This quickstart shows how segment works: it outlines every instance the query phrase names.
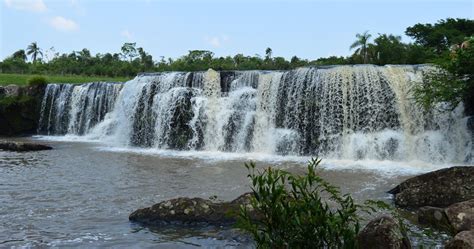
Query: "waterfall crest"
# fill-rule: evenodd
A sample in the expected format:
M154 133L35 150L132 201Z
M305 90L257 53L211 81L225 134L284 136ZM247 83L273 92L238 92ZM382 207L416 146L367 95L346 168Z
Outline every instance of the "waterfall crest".
M431 162L464 162L473 160L471 135L467 129L462 106L452 111L443 110L442 106L426 112L415 105L411 92L413 86L422 82L430 66L387 66L357 65L320 68L303 68L287 71L237 71L175 72L140 75L124 84L102 83L91 83L82 85L60 84L48 84L42 105L39 133L50 135L80 135L109 142L115 145L178 150L195 150L263 153L285 155L315 155L332 158L390 160L419 160Z

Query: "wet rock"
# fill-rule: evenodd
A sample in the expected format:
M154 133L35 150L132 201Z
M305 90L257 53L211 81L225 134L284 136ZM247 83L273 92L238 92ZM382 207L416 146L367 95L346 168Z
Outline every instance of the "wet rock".
M17 97L21 95L22 93L22 87L21 87L17 85L9 85L5 87L4 86L5 96L10 97Z
M418 211L418 221L420 224L429 225L440 230L451 231L452 228L444 209L435 207L425 206L427 207L421 207Z
M452 227L455 232L459 232L469 230L474 230L474 199L472 199L467 201L454 204L446 208L445 212L448 219Z
M53 148L52 147L45 145L35 143L15 142L4 141L0 141L0 150L13 151L20 152L35 151L46 150L50 150Z
M33 134L37 131L41 105L44 92L46 86L44 85L27 86L21 87L14 85L9 85L0 89L0 136L11 136L29 134Z
M474 248L474 230L470 230L468 231L464 231L457 234L453 239L448 242L445 246L446 249L470 249Z
M159 225L165 223L172 223L193 224L197 223L218 224L230 224L235 223L240 209L240 205L245 205L250 203L251 193L247 193L242 195L230 202L222 202L218 203L208 200L200 198L178 198L160 202L150 207L136 210L129 216L129 220L150 225Z
M362 231L358 234L357 238L357 242L360 248L371 249L394 249L411 248L410 241L402 234L401 229L399 225L396 220L389 216L382 216L371 221L366 225Z
M395 195L395 204L402 207L420 207L424 206L445 207L458 202L469 200L474 198L474 167L470 166L457 166L449 168L443 169L431 172L408 179L388 192Z

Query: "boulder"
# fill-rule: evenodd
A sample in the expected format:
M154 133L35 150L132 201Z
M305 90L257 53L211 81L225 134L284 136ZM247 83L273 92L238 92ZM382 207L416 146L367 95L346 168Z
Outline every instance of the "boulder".
M445 249L470 249L474 248L474 230L470 230L468 231L464 231L459 233L445 245Z
M474 199L474 167L470 166L454 166L456 167L447 168L427 173L408 179L388 192L395 195L395 204L402 207L420 207L424 206L445 207L455 203L465 201L470 199Z
M357 241L359 248L372 249L394 249L411 248L411 244L407 237L404 236L398 223L390 216L381 216L369 222L364 228L357 236Z
M427 207L422 207L417 211L418 217L418 222L421 224L425 225L429 225L433 227L441 230L450 231L452 230L452 228L444 209L435 207L425 206Z
M455 232L459 232L469 230L474 230L474 199L454 204L446 208L445 212L448 219L452 227Z
M244 205L249 204L252 194L246 193L231 202L219 202L219 203L200 198L189 198L183 197L160 202L150 207L136 210L129 216L129 220L149 225L157 225L169 223L194 224L199 223L215 224L222 225L235 223L240 209L240 205Z
M53 148L52 147L45 145L34 143L18 142L0 141L0 150L11 151L21 152L34 151L46 150L50 150Z

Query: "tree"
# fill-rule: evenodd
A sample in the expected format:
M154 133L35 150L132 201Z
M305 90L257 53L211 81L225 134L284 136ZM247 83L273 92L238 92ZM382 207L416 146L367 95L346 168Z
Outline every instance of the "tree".
M415 41L415 43L433 49L436 53L440 54L443 52L448 51L451 45L455 44L459 44L467 37L474 35L474 20L466 19L458 19L448 18L445 20L441 20L434 24L421 24L419 23L407 28L405 32L407 36L412 37Z
M367 62L368 56L367 58L368 53L367 48L369 39L371 38L371 34L367 33L370 31L365 31L364 33L360 34L356 34L356 37L357 39L350 47L351 50L355 48L357 48L355 52L355 54L358 54L363 56L363 63L366 64Z
M141 47L140 46L137 50L140 58L140 62L143 67L144 72L145 71L148 70L152 68L154 64L152 56L145 52L143 48Z
M20 50L19 50L14 53L13 52L12 58L14 59L18 59L23 61L24 63L27 59L27 56L25 52L26 51L22 49Z
M267 49L266 47L265 54L265 60L267 61L271 59L272 55L272 50L269 46Z
M466 115L474 115L474 101L472 97L474 93L474 36L467 39L463 42L463 46L459 46L451 53L449 62L437 64L440 68L439 70L435 70L428 75L426 82L415 87L414 92L417 103L428 109L437 103L442 102L449 104L449 107L454 108L462 101L464 101Z
M27 55L31 55L31 57L34 64L39 56L43 56L43 54L40 48L38 47L37 42L32 42L27 48Z
M124 44L121 48L122 54L125 59L128 57L130 62L134 59L137 55L136 43L124 43Z
M379 34L379 36L374 39L374 44L373 48L374 56L376 63L380 65L391 64L402 64L406 63L407 51L406 45L401 42L401 36L397 36L390 34L389 35L385 34Z

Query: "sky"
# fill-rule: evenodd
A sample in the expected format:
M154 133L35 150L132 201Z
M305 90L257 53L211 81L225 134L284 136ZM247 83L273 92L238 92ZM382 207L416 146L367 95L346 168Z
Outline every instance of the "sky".
M432 23L449 17L474 19L474 0L313 0L280 0L276 1L264 0L133 0L0 0L0 59L4 59L19 49L25 49L34 40L49 58L54 52L67 53L88 48L92 54L120 52L121 45L126 42L135 42L157 60L162 56L176 58L196 49L213 51L216 56L234 55L240 53L247 55L264 55L267 47L272 48L274 56L282 56L288 59L295 55L301 58L312 59L334 55L345 56L352 54L348 47L354 41L356 33L361 33L367 30L375 36L379 33L389 33L401 35L404 41L411 41L404 34L405 28L418 23Z

